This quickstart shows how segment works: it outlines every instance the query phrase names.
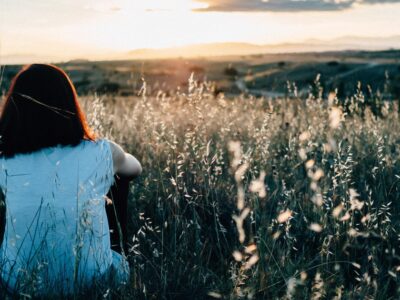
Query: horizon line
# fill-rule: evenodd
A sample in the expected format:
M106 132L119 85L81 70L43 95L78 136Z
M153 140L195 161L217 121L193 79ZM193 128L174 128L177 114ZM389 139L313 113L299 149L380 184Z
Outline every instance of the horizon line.
M387 46L377 45L371 45L367 47L364 45L347 45L342 43L334 44L336 40L353 38L369 40L368 39L384 40L392 38L400 38L400 35L392 35L384 37L378 36L345 35L331 39L308 38L300 41L290 41L278 43L259 43L234 41L195 43L185 44L176 46L155 48L157 47L138 48L134 48L130 50L112 51L104 51L104 54L91 55L93 59L89 59L89 54L76 55L69 58L62 58L61 56L32 53L16 53L0 54L0 65L23 65L29 58L34 62L42 62L65 63L76 60L82 60L95 62L100 61L149 60L172 59L187 58L185 59L206 58L226 57L235 56L248 56L274 54L272 55L287 54L294 54L341 52L361 51L374 52L400 50L400 45ZM209 45L219 46L227 45L231 44L243 45L262 48L263 47L280 47L291 46L306 47L302 50L297 48L295 51L282 51L284 50L267 52L260 49L261 52L249 53L239 53L240 49L238 49L238 53L218 54L198 54L196 53L192 54L188 53L183 55L162 55L152 54L129 58L124 56L128 56L140 51L158 52L169 51L179 49L183 49L191 47L211 46ZM313 51L306 48L314 45L306 45L304 44L311 41L318 46L326 47L329 49L317 49ZM348 48L335 48L335 47L348 46ZM15 62L7 62L8 59L15 60ZM19 56L22 62L17 62ZM1 62L4 58L6 62Z

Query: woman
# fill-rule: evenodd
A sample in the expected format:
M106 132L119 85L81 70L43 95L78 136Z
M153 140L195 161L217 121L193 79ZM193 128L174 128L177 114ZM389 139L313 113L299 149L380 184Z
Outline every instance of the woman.
M124 152L120 146L113 142L103 139L97 139L88 126L83 113L79 105L74 87L67 75L59 68L52 65L34 64L26 67L16 75L8 92L0 119L0 186L6 209L6 216L4 237L0 247L0 274L2 285L13 293L24 293L40 295L67 295L91 287L95 284L109 284L108 280L123 282L127 280L128 269L125 257L112 250L110 242L110 230L105 209L106 201L110 202L106 195L113 183L115 174L132 178L141 173L141 165L133 156Z

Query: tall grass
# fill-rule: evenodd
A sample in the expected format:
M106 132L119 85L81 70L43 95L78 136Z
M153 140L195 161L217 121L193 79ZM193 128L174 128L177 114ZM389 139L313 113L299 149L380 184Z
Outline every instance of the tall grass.
M129 204L131 282L126 297L154 299L198 299L205 298L242 299L398 299L400 292L398 287L400 271L399 224L400 169L399 156L400 127L397 101L386 102L378 95L364 96L360 90L350 99L338 99L333 92L325 99L317 80L307 99L289 98L274 101L243 96L232 99L214 96L211 84L197 84L191 78L188 92L167 96L161 92L157 96L147 97L145 89L141 96L126 98L110 97L94 103L104 111L99 124L104 132L141 160L144 171L141 177L132 187Z
M131 283L122 294L110 290L94 293L100 298L156 299L399 299L400 261L399 235L400 191L400 127L397 101L386 102L378 95L364 96L360 91L350 99L337 99L335 92L325 98L317 80L307 99L300 99L295 95L286 99L270 100L242 96L229 99L214 95L212 84L197 84L191 77L188 92L168 96L161 92L156 96L148 96L144 87L138 97L88 97L85 102L91 125L102 135L114 139L141 161L144 173L132 186L129 201L129 257L131 268Z

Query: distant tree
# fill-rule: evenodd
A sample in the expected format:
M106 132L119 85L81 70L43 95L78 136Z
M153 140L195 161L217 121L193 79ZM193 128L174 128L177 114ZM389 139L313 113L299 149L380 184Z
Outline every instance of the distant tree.
M337 61L330 61L326 63L328 64L327 65L331 67L334 67L339 66L340 63Z
M286 62L284 61L279 61L281 62L277 62L279 63L277 64L279 68L283 68L286 64Z
M237 69L230 64L226 69L225 67L224 74L228 76L233 77L237 76L239 73Z

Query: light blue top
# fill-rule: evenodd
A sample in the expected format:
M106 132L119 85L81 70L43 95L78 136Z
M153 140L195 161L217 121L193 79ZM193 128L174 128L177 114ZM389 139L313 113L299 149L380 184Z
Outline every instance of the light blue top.
M0 158L0 186L5 195L7 208L5 236L0 252L0 277L9 289L15 291L23 291L32 288L40 293L55 290L66 293L76 290L79 285L87 286L108 271L113 262L113 254L111 250L109 227L105 210L105 196L113 182L114 175L111 149L108 140L83 141L77 146L61 146L46 148L30 154L19 154L12 158Z

